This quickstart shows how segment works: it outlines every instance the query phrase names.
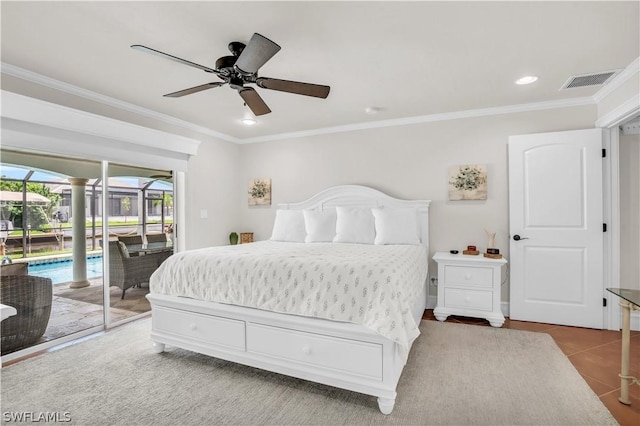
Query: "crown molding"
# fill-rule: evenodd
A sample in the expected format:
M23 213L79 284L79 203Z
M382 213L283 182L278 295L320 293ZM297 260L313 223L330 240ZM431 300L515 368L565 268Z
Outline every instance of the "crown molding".
M593 96L594 102L599 103L603 99L614 91L632 77L637 76L640 72L640 57L638 57L622 71L614 77L614 79L603 87L597 92Z
M2 62L1 69L2 73L70 94L92 101L144 116L172 125L183 128L231 142L239 142L238 138L213 130L209 128L191 123L166 114L160 113L149 109L88 90L18 67Z
M506 106L476 109L418 116L408 117L370 122L355 123L346 125L293 132L241 139L237 143L244 144L266 142L279 140L346 132L360 130L400 126L425 123L479 117L532 111L589 105L594 105L595 103L592 97L583 97L525 104L510 105Z
M600 118L595 123L595 127L606 128L616 126L637 115L640 111L640 95L636 94L614 109Z
M551 109L591 105L595 104L594 96L524 104L511 105L434 114L351 124L293 132L289 132L242 139L168 115L91 91L2 62L1 67L2 73L9 75L99 103L148 117L162 122L234 143L243 144L266 142L279 140L363 130L460 119ZM627 69L632 68L633 63L613 80L617 81L620 77L628 79ZM638 59L634 62L637 69Z

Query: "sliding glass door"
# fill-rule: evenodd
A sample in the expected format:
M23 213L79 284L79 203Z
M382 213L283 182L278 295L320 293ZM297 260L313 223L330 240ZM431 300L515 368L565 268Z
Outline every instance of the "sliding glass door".
M100 203L102 184L100 177L100 163L91 160L2 150L0 212L2 265L0 271L2 276L1 303L16 308L18 314L2 322L2 355L28 351L31 347L54 344L81 334L104 328L104 304L102 288L102 251L97 242L101 237L92 214Z
M17 357L149 314L150 306L145 296L149 291L149 277L173 251L173 187L172 172L51 155L2 150L0 189L0 273L2 281L1 303L16 308L18 314L2 322L2 356Z
M109 164L109 190L106 204L108 208L109 286L110 303L109 322L114 325L150 312L150 305L146 297L149 291L149 278L164 260L173 253L173 188L171 172L147 169L119 164Z

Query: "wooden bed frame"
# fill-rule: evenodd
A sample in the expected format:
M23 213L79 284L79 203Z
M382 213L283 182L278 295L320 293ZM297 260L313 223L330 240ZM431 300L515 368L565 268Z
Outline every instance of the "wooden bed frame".
M405 363L399 352L397 344L360 325L265 311L244 307L157 294L148 294L152 309L152 340L154 352L161 353L167 344L196 352L266 370L370 395L376 396L380 411L386 415L392 412L396 397L396 387ZM301 203L278 205L279 209L329 209L338 206L399 208L404 207L416 208L419 216L421 243L428 249L429 236L428 219L429 201L408 201L396 199L369 187L349 185L330 188ZM413 310L418 323L426 306L427 286L425 281L422 294Z

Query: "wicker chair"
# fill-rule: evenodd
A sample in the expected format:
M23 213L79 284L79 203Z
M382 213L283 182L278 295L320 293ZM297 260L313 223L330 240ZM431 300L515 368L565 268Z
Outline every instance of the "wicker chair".
M167 238L166 234L162 233L158 234L147 234L146 237L147 243L166 242L167 242Z
M52 302L52 279L26 275L3 275L0 279L1 303L16 308L17 314L4 320L0 325L1 333L1 351L2 355L28 347L37 342L45 332L50 318Z
M141 235L137 235L133 236L119 236L117 240L122 242L126 245L143 244L143 240Z
M139 284L148 282L151 275L157 268L160 263L159 257L152 254L143 256L130 257L119 241L109 241L109 253L110 259L109 264L110 286L119 286L122 290L122 294L121 299L123 299L127 289Z
M119 235L118 240L126 245L141 245L143 244L143 240L141 235L136 235L134 236L120 236ZM132 256L138 256L137 252L136 254L132 254Z

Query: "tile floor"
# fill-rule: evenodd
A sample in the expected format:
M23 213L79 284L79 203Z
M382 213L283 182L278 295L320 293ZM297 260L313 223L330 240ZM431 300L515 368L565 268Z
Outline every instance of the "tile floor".
M42 343L94 327L103 325L103 305L90 303L59 296L58 293L63 292L69 289L69 284L54 285L51 316L45 333L37 343ZM111 306L110 313L112 322L116 322L138 314L142 312L150 310L150 305L144 296L148 293L148 288L133 288L128 290L125 301L121 301L119 297L120 291L117 287L112 287L112 302L122 308ZM90 280L91 285L102 289L102 279ZM127 309L128 305L122 302L128 302L134 309Z
M640 426L640 386L630 385L631 406L626 406L618 401L620 386L620 381L619 377L621 361L621 332L581 328L539 323L506 320L503 327L513 329L547 333L553 337L556 343L615 418L623 426ZM631 331L631 350L630 363L632 376L640 377L640 331ZM483 326L490 326L486 320L472 318L451 316L446 321ZM436 320L433 314L433 310L427 310L422 318L428 320Z

